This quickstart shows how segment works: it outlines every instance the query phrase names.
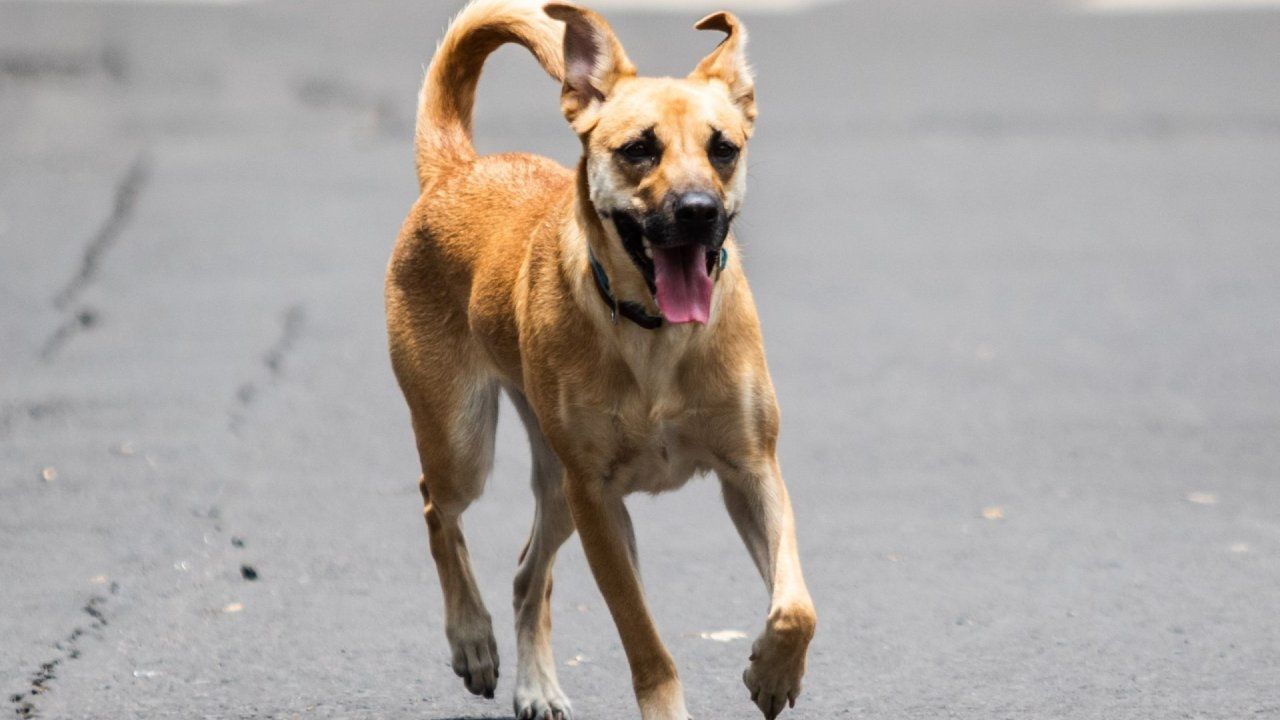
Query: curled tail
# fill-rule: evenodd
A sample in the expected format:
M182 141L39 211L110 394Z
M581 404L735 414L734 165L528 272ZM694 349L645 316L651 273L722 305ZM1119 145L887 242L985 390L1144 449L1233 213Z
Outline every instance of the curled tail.
M425 188L448 166L473 159L476 155L472 142L472 116L476 89L483 64L488 55L505 43L517 43L530 50L545 70L556 80L563 80L563 25L546 14L538 0L473 0L453 19L430 64L420 92L415 134L416 163L420 185Z

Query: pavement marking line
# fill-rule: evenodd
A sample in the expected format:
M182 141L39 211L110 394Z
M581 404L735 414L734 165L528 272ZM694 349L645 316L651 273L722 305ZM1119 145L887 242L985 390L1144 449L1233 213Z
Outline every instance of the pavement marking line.
M1101 13L1185 13L1266 9L1280 8L1280 0L1083 0L1080 7L1084 12Z

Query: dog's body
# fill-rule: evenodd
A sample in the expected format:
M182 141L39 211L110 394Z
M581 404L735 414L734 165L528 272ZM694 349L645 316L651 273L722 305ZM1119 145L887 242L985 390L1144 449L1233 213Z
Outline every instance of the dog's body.
M755 103L742 53L743 31L732 16L721 13L699 23L730 34L687 80L638 78L606 23L591 11L558 3L543 9L520 1L481 0L459 13L431 63L420 99L416 150L422 191L401 232L386 278L388 322L392 363L410 408L423 473L421 483L432 552L440 574L454 668L472 692L493 697L498 661L490 619L472 575L458 518L482 491L491 463L499 389L507 391L528 429L534 460L535 522L516 577L517 718L571 717L570 705L558 686L549 642L551 569L557 549L576 529L624 643L642 716L647 720L687 720L679 677L644 605L631 526L622 498L628 493L674 490L696 473L714 470L722 483L727 507L772 594L770 612L744 678L761 710L771 719L797 696L816 617L801 575L790 506L775 457L778 414L752 299L739 263L716 260L737 254L727 228L740 201L746 161L737 158L750 133ZM562 108L584 143L584 157L576 173L545 159L523 154L477 157L470 143L470 115L481 64L490 52L506 41L525 45L563 86ZM644 308L619 319L619 302ZM666 320L651 330L640 321L659 318Z

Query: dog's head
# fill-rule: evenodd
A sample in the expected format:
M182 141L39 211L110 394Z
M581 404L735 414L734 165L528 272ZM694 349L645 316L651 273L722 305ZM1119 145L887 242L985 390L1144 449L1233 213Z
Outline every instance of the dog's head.
M550 3L545 12L566 24L564 43L565 76L561 102L563 113L583 141L587 199L605 229L607 246L593 249L610 257L610 267L640 274L654 296L663 315L669 323L706 322L710 312L713 268L745 192L746 148L756 114L753 83L744 53L746 33L740 22L727 11L708 15L694 27L725 32L727 37L684 78L641 78L607 23L596 13L569 3Z

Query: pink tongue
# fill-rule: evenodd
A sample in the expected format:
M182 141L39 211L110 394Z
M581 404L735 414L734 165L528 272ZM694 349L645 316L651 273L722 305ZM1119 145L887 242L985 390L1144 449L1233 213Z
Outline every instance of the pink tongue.
M658 305L663 317L669 322L677 324L691 322L706 323L709 317L713 283L707 271L706 250L698 245L687 245L682 247L663 249L654 247L653 254Z

